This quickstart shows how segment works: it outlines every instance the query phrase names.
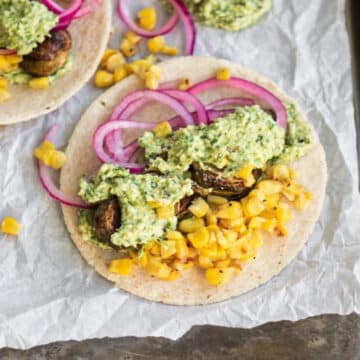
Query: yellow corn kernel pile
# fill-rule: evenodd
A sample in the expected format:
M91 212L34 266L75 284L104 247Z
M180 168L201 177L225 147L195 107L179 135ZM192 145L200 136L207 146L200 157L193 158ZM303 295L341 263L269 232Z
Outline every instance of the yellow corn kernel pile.
M15 219L11 217L5 217L2 222L1 225L1 232L3 232L5 234L14 235L14 236L18 235L21 229L21 224Z
M66 156L64 152L58 151L52 143L48 141L44 141L40 146L35 149L34 152L35 157L41 161L46 165L55 169L60 169L64 164L66 160Z
M11 98L11 95L8 90L8 82L6 78L0 76L0 103L5 101Z
M152 30L155 28L157 20L157 15L155 9L151 7L148 7L141 10L137 13L138 23L140 27L146 30Z
M170 56L176 56L179 52L177 48L173 46L169 46L166 44L164 36L158 36L148 40L147 47L149 52L154 53L159 53Z
M179 222L177 231L169 231L163 241L152 241L143 246L137 257L132 255L132 260L153 276L163 280L171 281L180 277L182 271L194 266L204 269L206 278L209 284L219 286L229 281L232 275L240 272L245 263L256 257L258 249L263 245L263 231L278 236L288 236L286 225L291 219L290 204L299 209L304 209L312 198L311 193L307 192L296 180L297 176L296 172L284 165L275 165L267 170L265 178L259 181L249 195L239 201L229 201L222 196L210 195L205 199L200 197L194 200L188 209L190 215ZM245 179L250 177L251 171L247 167L238 172ZM162 205L154 202L153 206L161 217L163 214L157 210L163 209Z

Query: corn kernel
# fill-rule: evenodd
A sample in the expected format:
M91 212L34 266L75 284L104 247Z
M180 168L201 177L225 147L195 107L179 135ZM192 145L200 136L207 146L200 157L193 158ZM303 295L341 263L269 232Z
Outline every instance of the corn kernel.
M138 261L138 263L145 268L147 267L149 260L148 254L145 252L144 252L139 256Z
M217 243L216 242L211 244L208 247L200 249L200 255L203 255L201 256L206 257L212 260L216 260L218 258L218 254L219 248Z
M265 206L263 202L257 197L247 197L249 198L244 198L242 202L243 206L242 206L244 213L246 217L253 217L259 215L265 208Z
M175 215L174 205L167 205L167 206L163 206L156 209L157 215L159 219L168 219L173 216Z
M219 224L224 228L231 229L237 228L240 226L241 228L243 224L244 226L244 219L239 217L240 218L230 219L232 220L226 219L224 219L220 220Z
M8 82L6 78L0 76L0 89L8 90L6 89L8 89Z
M278 235L288 237L289 233L286 227L283 223L278 223L276 227L277 232L278 230Z
M260 232L256 230L256 232L255 230L249 240L249 244L252 248L256 249L261 247L262 245L263 247L263 241L262 236Z
M208 244L209 240L209 233L206 227L201 227L201 228L194 232L188 234L187 237L188 239L195 249L199 249L204 247Z
M203 198L199 197L200 198L195 199L189 207L188 210L194 215L199 218L203 217L207 214L210 209L208 204L207 203Z
M201 254L198 258L198 263L201 268L207 269L213 267L213 263L210 258L206 257L202 255Z
M18 68L18 64L11 64L8 60L7 56L1 55L0 56L0 71L4 72L5 73L9 73L17 69Z
M14 236L18 235L21 229L21 224L15 219L11 217L5 217L2 222L1 225L1 232L3 232L5 234L14 235Z
M245 186L249 187L253 185L256 181L254 176L252 172L253 172L254 167L250 165L247 165L240 169L235 175L236 177L244 180L244 182Z
M289 180L291 177L291 173L289 167L285 165L276 165L271 168L271 177L275 180L282 181Z
M164 45L161 50L161 53L168 56L174 56L178 55L179 51L177 47L173 46Z
M206 214L206 223L208 226L213 225L217 225L217 219L215 215L215 214L210 211Z
M209 232L215 232L219 230L219 227L217 225L213 224L214 225L208 225L207 228Z
M278 193L274 194L265 196L264 203L267 209L271 210L272 209L278 206L280 199L280 194Z
M219 69L216 75L216 77L218 80L225 81L230 79L231 77L231 72L229 68L223 68Z
M121 81L128 76L127 70L126 66L119 66L115 71L113 75L113 79L114 83L117 83Z
M189 78L182 78L184 79L180 79L178 86L178 89L184 91L188 90L191 86L191 82Z
M11 97L11 95L7 90L0 88L0 103L4 102L10 99Z
M40 78L35 78L30 80L28 84L29 87L33 89L43 90L48 88L50 84L49 79L48 77L38 77Z
M158 36L148 40L147 45L148 51L152 53L160 53L165 46L166 46L165 39L163 36Z
M181 260L185 260L188 258L189 254L189 249L186 242L185 238L180 238L175 240L176 244L176 257Z
M205 226L204 220L203 219L195 218L188 218L190 219L185 219L180 222L179 227L180 231L187 233L191 233L196 231Z
M185 239L183 235L178 231L168 231L166 234L166 238L169 240L175 240L175 241L179 240L183 240Z
M282 183L274 180L264 180L260 182L259 182L256 187L259 190L266 196L266 195L270 195L278 193L281 191L283 186Z
M6 55L5 57L7 62L11 65L15 65L20 64L23 60L22 56L18 55L11 54L13 55Z
M252 218L251 218L248 224L248 228L251 229L257 229L261 228L263 224L267 221L267 219L259 216L257 216Z
M210 268L206 270L206 277L209 284L215 286L219 286L224 284L229 281L231 273L231 269L221 268Z
M109 267L109 271L112 273L120 275L129 275L131 272L133 263L131 259L117 259L111 261Z
M276 211L276 216L278 221L282 223L286 223L290 221L291 219L291 213L288 205L284 203L280 203Z
M180 272L178 270L175 270L171 271L169 276L163 280L167 281L174 281L178 279L179 277L180 279Z
M269 219L268 219L264 222L263 227L264 230L270 233L273 233L275 229L277 224L277 220L275 218L271 218Z
M193 248L194 247L189 247L188 250L188 259L195 259L197 257L198 253L197 249Z
M184 262L177 260L173 262L172 265L173 268L179 271L182 271L187 270L193 267L195 262L191 261Z
M161 249L160 244L156 242L152 242L152 247L151 245L150 251L151 255L156 256L160 256L161 254Z
M66 160L66 156L64 152L58 151L53 151L51 154L49 167L50 166L54 169L58 169L62 168Z
M110 72L114 72L120 67L122 67L125 63L126 65L126 61L124 57L121 53L116 53L118 54L114 54L109 57L106 63L106 70Z
M120 45L120 49L124 56L127 57L131 57L135 55L136 53L136 45L127 39L123 39Z
M159 85L160 82L158 78L151 74L150 74L145 77L145 85L147 89L155 90L158 89Z
M216 217L220 219L228 219L230 220L243 217L242 216L242 211L240 203L235 201L231 201L218 211L216 213Z
M161 256L164 260L165 259L169 258L176 253L176 243L177 242L168 240L161 243Z
M134 32L129 31L124 35L125 39L129 41L131 44L135 45L139 44L142 40L142 37L134 33Z
M171 134L172 130L171 126L168 121L164 121L155 126L152 130L156 137L165 137Z
M230 259L226 259L226 260L217 261L215 265L218 268L226 268L230 266L231 262L231 260Z
M148 7L141 10L137 13L138 22L139 26L146 30L152 30L155 28L157 20L157 15L155 9L151 7Z
M154 258L150 258L147 266L146 269L151 275L161 279L165 279L169 277L171 273L171 269L167 264L161 263L158 259Z
M114 82L113 74L103 70L98 70L95 75L95 86L99 88L104 88L112 86Z
M120 53L115 49L108 49L110 48L106 49L104 53L100 62L100 66L105 67L110 56Z

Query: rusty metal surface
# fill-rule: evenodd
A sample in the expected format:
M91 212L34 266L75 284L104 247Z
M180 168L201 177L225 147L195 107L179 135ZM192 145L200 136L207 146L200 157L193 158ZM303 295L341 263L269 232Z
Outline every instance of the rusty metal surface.
M123 360L152 359L163 360L172 359L176 360L195 359L203 360L234 359L251 360L255 359L282 360L301 360L344 359L355 360L360 359L360 316L354 314L349 316L325 315L300 321L295 323L287 322L270 323L250 330L215 327L196 327L176 342L161 338L138 338L100 339L77 342L56 343L31 349L27 351L22 351L7 349L0 350L0 359L21 360L25 359L34 360L50 360L54 359L65 360L97 359L102 360Z

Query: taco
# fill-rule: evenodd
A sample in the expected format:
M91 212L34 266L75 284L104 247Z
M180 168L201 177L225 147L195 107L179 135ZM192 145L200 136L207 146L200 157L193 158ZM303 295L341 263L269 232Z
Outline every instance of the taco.
M100 274L122 289L149 300L178 305L190 305L214 303L239 295L260 285L279 273L299 252L309 237L319 216L324 196L327 174L324 151L314 130L295 102L269 80L238 65L219 59L200 57L183 57L159 64L162 74L161 90L144 90L142 81L133 75L112 88L98 98L85 113L75 129L66 151L66 161L61 172L61 192L50 191L51 195L63 203L63 213L70 235L84 259ZM176 84L185 80L190 86L187 90L177 91ZM82 200L71 202L78 193ZM67 205L87 208L81 210Z
M110 34L111 18L111 2L94 0L65 2L56 2L45 0L2 0L0 4L0 109L1 113L0 124L10 124L32 119L45 114L57 108L81 88L90 78L95 71L105 48Z

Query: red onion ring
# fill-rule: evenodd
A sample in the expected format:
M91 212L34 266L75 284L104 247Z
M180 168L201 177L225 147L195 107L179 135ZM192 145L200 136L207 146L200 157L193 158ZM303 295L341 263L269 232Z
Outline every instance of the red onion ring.
M40 180L45 190L46 190L50 197L64 205L80 208L89 208L93 206L87 204L81 200L78 196L63 193L54 183L51 177L50 172L50 168L43 163L39 160L37 161ZM53 142L54 138L60 127L60 126L56 124L52 126L42 141L48 141Z
M153 90L143 90L141 91L136 91L126 96L114 110L109 120L114 121L128 120L137 110L148 102L154 100L167 105L177 112L184 120L189 125L194 124L192 116L186 108L178 101L172 97L164 93ZM116 159L121 159L123 144L121 138L121 131L116 133L110 134L106 141L107 146L113 154L111 155ZM114 149L116 153L113 153Z
M104 148L104 143L105 139L108 135L116 130L123 129L138 129L151 130L157 123L148 123L129 121L109 121L99 126L95 132L93 138L93 147L95 151L98 158L103 162L116 164L122 167L129 169L131 173L140 173L145 169L145 164L141 164L124 162L118 161L112 157L107 154Z
M217 108L218 107L226 105L234 105L247 106L251 106L255 104L255 102L253 99L249 99L240 97L234 97L232 98L226 98L217 100L205 106L206 110L212 110Z
M247 93L264 102L273 109L276 115L276 122L279 127L286 129L287 127L287 113L285 108L281 101L274 95L266 89L250 81L243 79L233 77L228 80L218 80L214 78L199 83L187 90L194 95L214 87L227 86L233 87L243 91Z
M208 124L209 120L208 115L204 106L200 100L196 97L190 93L178 90L163 90L162 92L173 97L174 98L183 102L186 102L192 105L195 109L197 113L197 120L196 124Z
M125 6L128 4L128 0L119 0L118 3L117 10L118 14L121 19L127 26L131 31L138 35L146 38L150 38L166 34L172 31L178 22L179 18L178 12L174 11L173 14L167 23L159 29L154 31L148 31L141 28L131 19L127 13Z
M185 5L182 0L168 0L174 9L174 13L167 24L160 29L152 32L144 30L137 26L126 13L125 5L127 4L127 0L119 0L118 2L117 11L119 16L122 20L130 29L132 31L138 35L148 38L166 34L170 32L175 26L179 18L182 22L184 27L185 37L185 55L193 55L196 39L196 30L194 22L192 17L190 13Z

